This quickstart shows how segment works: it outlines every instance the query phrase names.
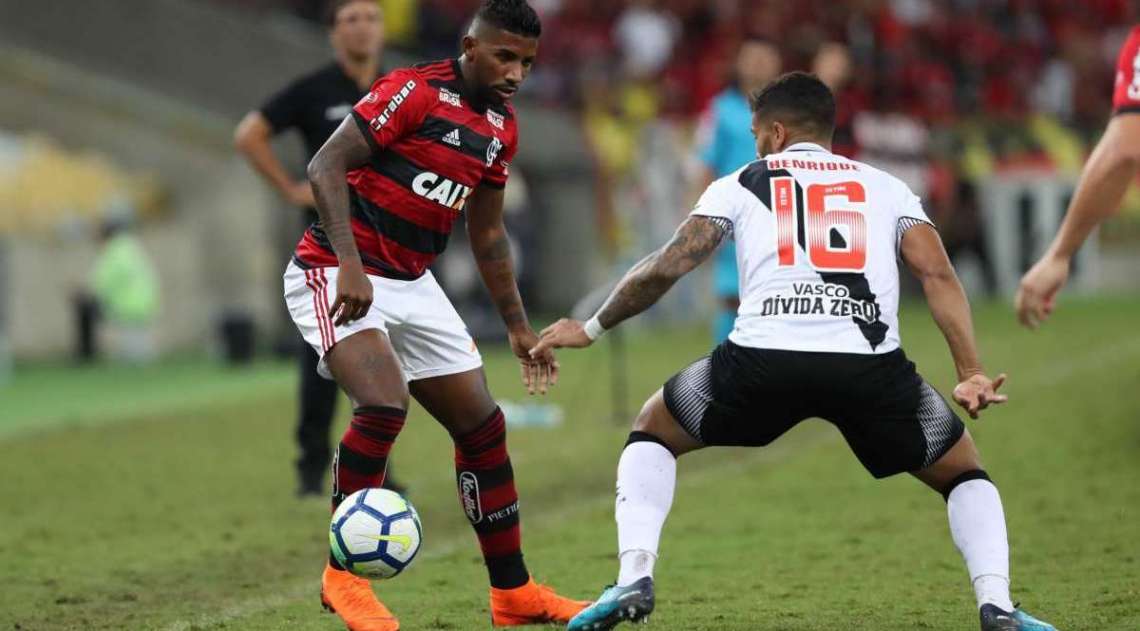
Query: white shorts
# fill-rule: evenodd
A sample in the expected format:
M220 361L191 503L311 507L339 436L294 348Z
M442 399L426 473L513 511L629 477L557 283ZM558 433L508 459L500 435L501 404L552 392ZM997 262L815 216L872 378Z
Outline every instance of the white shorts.
M294 322L304 338L319 354L318 374L327 379L333 379L324 359L326 353L339 341L361 331L376 329L386 334L400 361L406 382L472 371L482 366L481 356L464 323L430 271L414 281L403 281L368 275L373 287L373 301L366 317L337 327L328 315L328 309L335 297L338 268L333 267L304 270L291 260L284 275L285 300Z

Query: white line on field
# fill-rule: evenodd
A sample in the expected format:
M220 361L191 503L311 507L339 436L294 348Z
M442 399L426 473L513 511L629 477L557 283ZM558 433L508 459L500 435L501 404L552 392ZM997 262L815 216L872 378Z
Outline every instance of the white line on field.
M164 631L188 631L193 628L207 629L276 609L311 596L316 603L317 591L317 580L315 576L267 596L254 597L224 608L215 614L177 621L164 628ZM692 473L679 476L677 486L686 487L703 484L709 478L719 477L737 471L745 471L758 464L779 462L799 453L803 449L813 447L835 439L840 435L817 425L810 437L794 444L782 443L760 450L753 450L744 457L706 466ZM1024 379L1016 379L1023 386L1044 387L1060 384L1089 369L1114 364L1140 353L1140 338L1123 344L1115 343L1065 360L1043 365ZM600 508L614 501L611 492L592 496L572 503L559 510L545 512L527 517L526 523L536 526L535 530L569 521L580 514ZM470 532L443 539L440 544L424 552L420 562L435 560L449 556L466 548L475 548Z

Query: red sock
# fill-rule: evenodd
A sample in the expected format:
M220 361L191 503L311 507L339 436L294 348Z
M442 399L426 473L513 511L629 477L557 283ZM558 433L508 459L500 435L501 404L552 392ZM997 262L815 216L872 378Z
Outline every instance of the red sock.
M391 448L405 422L407 412L398 408L378 407L361 407L355 409L352 421L341 440L333 465L334 488L333 493L333 510L349 495L363 488L379 488L383 483L387 462Z
M346 497L363 488L378 488L383 484L388 458L391 448L406 420L406 411L397 408L379 407L361 407L355 409L353 418L341 441L333 461L333 486L332 507L334 511ZM339 569L344 569L330 553L330 564Z
M493 414L477 429L463 436L454 437L457 479L460 502L477 534L493 588L508 589L521 586L529 581L529 574L522 558L517 494L507 449L505 419L500 409L496 408Z

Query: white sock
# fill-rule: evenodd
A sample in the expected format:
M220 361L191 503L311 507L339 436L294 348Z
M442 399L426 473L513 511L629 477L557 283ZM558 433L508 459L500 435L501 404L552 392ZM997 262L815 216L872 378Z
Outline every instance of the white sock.
M976 595L978 606L992 604L1006 611L1013 611L1010 593L1009 552L1004 514L998 490L989 480L970 480L958 485L950 494L947 502L950 527L953 540L964 558Z
M617 585L627 586L646 576L652 577L661 531L672 504L676 475L676 459L669 450L658 443L643 441L629 444L623 452L618 465L615 517L618 527L619 551L621 567Z

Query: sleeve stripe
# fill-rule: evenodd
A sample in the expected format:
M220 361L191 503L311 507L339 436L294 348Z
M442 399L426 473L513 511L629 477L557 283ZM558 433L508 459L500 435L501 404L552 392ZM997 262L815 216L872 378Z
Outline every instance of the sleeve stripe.
M726 237L732 237L734 233L734 223L726 217L721 216L705 215L694 213L690 216L699 217L708 221L723 230Z
M929 220L907 216L899 217L897 226L896 249L901 248L901 242L904 234L912 228L919 225L928 225L935 228L937 227Z

